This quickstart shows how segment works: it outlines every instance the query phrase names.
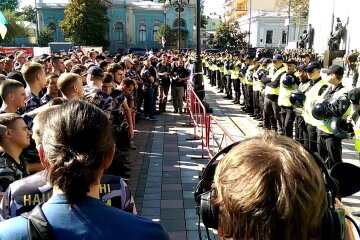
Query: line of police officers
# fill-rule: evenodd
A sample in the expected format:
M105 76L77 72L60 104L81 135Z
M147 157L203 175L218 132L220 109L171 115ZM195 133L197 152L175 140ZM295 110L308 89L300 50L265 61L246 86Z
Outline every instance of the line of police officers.
M218 54L204 54L203 59L204 72L210 80L210 85L218 87L220 93L225 93L224 99L233 99L232 103L242 105L242 109L255 119L262 122L258 125L265 129L274 130L289 137L294 138L311 151L319 153L321 157L326 160L328 168L332 168L336 163L341 162L342 146L342 140L355 133L355 148L360 153L360 89L353 89L349 92L342 84L344 69L340 66L334 65L322 72L327 76L323 80L321 76L321 65L317 62L304 63L299 64L293 60L284 61L283 55L275 54L272 59L247 56L243 57L236 53L232 55L226 52ZM243 102L240 103L241 92L243 96Z

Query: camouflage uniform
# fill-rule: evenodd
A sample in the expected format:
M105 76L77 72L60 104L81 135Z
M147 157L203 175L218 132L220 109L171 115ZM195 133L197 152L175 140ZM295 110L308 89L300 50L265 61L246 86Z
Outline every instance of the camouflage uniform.
M41 105L44 105L51 101L53 99L47 94L46 94L40 99Z
M28 89L26 89L28 98L25 101L25 106L24 113L27 113L32 111L40 107L41 105L41 101L40 97L35 95Z
M46 180L47 172L44 170L28 177L12 183L7 190L1 203L0 210L0 215L5 219L7 219L18 216L25 212L31 211L35 206L42 202L46 202L52 195L52 186ZM120 177L108 175L104 174L101 180L100 187L100 199L104 201L107 205L118 208L130 213L137 214L133 197L127 185Z
M110 117L112 109L112 101L113 101L112 97L108 95L103 91L100 89L92 87L88 85L87 84L84 88L84 100L94 105L104 111L106 115Z

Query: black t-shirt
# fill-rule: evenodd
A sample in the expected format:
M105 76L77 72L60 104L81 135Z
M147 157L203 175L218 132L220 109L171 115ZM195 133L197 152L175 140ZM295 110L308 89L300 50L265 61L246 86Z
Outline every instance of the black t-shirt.
M161 77L159 77L160 81L160 84L163 85L170 85L171 81L170 83L170 76L169 78L171 71L171 64L169 63L164 63L166 64L160 63L157 65L157 69L159 73L168 73L168 77L167 78L159 76Z
M186 69L182 67L183 68L179 68L176 66L175 65L171 73L172 81L172 85L176 87L181 87L185 85L186 83L186 81L179 81L179 79L181 79L185 78L189 76L189 71Z

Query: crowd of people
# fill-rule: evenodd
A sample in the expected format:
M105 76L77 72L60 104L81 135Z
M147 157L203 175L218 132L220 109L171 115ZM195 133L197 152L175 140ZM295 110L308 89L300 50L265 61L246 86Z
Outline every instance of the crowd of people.
M326 160L329 170L337 163L342 162L342 139L347 138L356 131L358 127L357 119L359 100L358 92L356 88L351 91L341 83L345 73L343 66L333 65L322 71L323 67L315 58L310 50L285 51L275 52L271 58L262 51L253 56L226 52L204 56L203 63L205 73L208 77L212 86L217 86L220 93L225 93L224 99L232 99L234 104L240 104L242 110L260 122L258 126L268 130L273 130L298 141L313 152L317 152ZM243 102L239 101L242 94Z

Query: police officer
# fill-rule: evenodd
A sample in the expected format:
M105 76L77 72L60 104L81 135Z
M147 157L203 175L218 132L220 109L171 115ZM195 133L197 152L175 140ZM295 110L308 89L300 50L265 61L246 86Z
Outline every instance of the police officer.
M244 107L242 107L242 110L248 113L249 113L253 110L251 108L250 110L249 93L249 88L248 86L250 83L248 79L250 77L252 70L253 61L253 57L249 55L245 56L245 63L242 67L243 76L242 81L242 87L244 99Z
M296 71L296 66L297 64L295 60L291 59L286 62L287 66L287 72L281 76L280 81L279 93L278 104L281 109L280 114L283 127L283 131L282 134L291 138L293 137L293 125L295 117L295 113L291 104L290 99L290 95L293 90L297 89L299 84L299 78L295 75Z
M234 87L235 97L233 101L231 101L235 104L239 104L240 100L241 93L240 92L240 84L239 73L241 65L241 61L239 59L239 55L235 53L233 56L233 63L231 73L231 79L233 83Z
M304 144L309 150L313 152L317 152L317 127L316 127L319 123L319 121L313 117L312 112L313 108L320 98L320 97L327 87L327 83L322 79L320 74L321 68L320 63L316 62L311 62L305 69L310 80L310 84L309 89L305 92L306 99L304 105L304 111L303 115L307 130L304 134Z
M269 75L261 81L266 85L265 90L264 108L263 121L263 127L267 129L271 129L271 118L275 117L277 124L274 130L279 130L281 133L283 128L280 116L280 108L278 104L279 92L279 88L281 76L286 73L286 68L283 62L284 60L282 54L277 54L273 56L273 65L269 72Z
M227 55L225 59L224 60L224 77L222 82L225 89L226 96L223 97L226 99L232 99L232 87L230 66L232 65L232 60L230 55Z
M295 140L304 145L304 139L306 135L307 137L307 129L306 124L303 117L304 110L303 105L299 106L300 105L295 105L292 103L293 108L296 116L295 119ZM300 91L301 95L301 100L305 99L305 92L309 89L310 85L310 81L306 72L305 69L307 65L305 64L301 64L297 69L299 73L299 78L300 82L298 90ZM299 99L293 99L294 102L298 100Z
M347 96L348 92L346 88L342 85L342 79L344 74L344 70L341 66L337 65L332 65L329 69L322 71L327 74L327 82L329 86L327 88L321 96L319 100L323 106L327 107L335 117L345 119L350 113L350 102ZM316 126L318 135L317 138L318 146L317 146L319 154L325 159L328 158L327 165L330 170L336 163L342 162L341 158L342 154L342 139L334 134L334 130L330 126L334 118L330 118L322 120L320 124Z

